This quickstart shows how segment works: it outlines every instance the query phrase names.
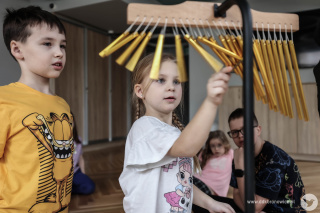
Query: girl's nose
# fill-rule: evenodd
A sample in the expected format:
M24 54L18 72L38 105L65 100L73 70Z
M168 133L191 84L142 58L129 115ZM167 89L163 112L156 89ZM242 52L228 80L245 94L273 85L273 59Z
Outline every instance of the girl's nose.
M168 83L168 90L171 91L175 91L175 88L173 83Z

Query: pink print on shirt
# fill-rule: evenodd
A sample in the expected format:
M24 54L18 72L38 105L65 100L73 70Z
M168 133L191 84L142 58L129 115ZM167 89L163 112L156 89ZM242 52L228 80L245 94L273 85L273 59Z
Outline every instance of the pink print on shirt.
M192 184L192 163L190 158L188 158L182 157L184 158L179 158L179 172L175 175L177 176L177 180L179 184L176 186L175 191L169 192L164 194L164 196L171 207L169 212L183 212L183 211L188 209L189 208L189 204L191 204Z

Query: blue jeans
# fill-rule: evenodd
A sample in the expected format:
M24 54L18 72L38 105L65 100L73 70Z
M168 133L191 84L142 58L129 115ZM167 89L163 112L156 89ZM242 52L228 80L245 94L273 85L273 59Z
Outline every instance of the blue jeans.
M72 188L72 194L82 194L86 195L91 194L94 192L95 188L95 184L87 175L82 173L80 169L78 169L78 171L74 174Z

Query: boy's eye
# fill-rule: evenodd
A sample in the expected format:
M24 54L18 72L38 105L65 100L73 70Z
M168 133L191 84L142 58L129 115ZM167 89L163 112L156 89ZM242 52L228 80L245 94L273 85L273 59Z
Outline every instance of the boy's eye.
M42 45L47 46L51 46L51 43L50 42L46 42Z

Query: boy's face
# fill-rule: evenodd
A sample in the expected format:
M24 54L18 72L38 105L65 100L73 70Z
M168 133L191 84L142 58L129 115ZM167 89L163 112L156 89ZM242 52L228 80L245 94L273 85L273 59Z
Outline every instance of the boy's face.
M17 42L19 45L19 49L20 53L19 58L17 58L22 70L23 74L28 76L32 78L36 78L40 77L48 79L49 78L58 78L65 65L66 59L66 39L64 34L60 34L57 26L51 29L45 24L40 25L36 26L30 28L31 34L27 39L25 43Z
M241 118L238 118L231 120L229 124L230 130L231 131L235 131L240 130L244 128L244 121L243 117L239 117ZM232 138L235 144L239 147L243 147L244 143L244 135L240 132L238 132L238 136ZM258 137L260 137L261 131L261 126L257 126L253 128L254 136L254 142L255 144L258 140Z

